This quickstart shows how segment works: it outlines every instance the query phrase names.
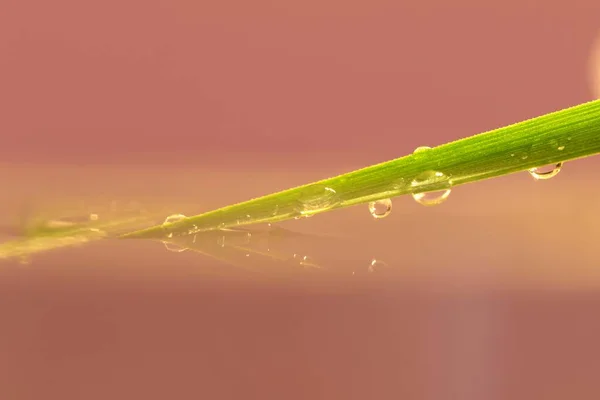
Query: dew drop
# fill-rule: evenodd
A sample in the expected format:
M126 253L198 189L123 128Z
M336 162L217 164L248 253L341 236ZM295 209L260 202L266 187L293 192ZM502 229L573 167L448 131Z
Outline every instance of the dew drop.
M413 154L422 153L425 151L429 150L432 148L428 146L418 146L413 152Z
M389 267L388 264L381 260L377 260L378 259L372 259L368 267L368 272L372 273L375 272L379 272L385 268Z
M318 213L332 208L339 204L340 200L338 195L334 189L320 185L317 185L311 188L308 188L306 192L300 197L297 211L300 215L296 216L295 219L310 217Z
M557 149L560 151L564 150L565 148L565 146L559 146Z
M172 214L167 217L163 223L163 225L166 225L175 223L187 218L185 215L181 214Z
M384 218L391 214L392 208L392 203L391 199L383 199L368 203L368 208L370 213L375 219L379 219Z
M559 161L559 163L546 166L533 168L528 171L534 179L539 180L546 180L551 178L557 175L560 171L562 167L563 163Z
M437 171L427 171L420 174L411 182L412 191L412 195L415 201L425 206L431 206L443 203L448 197L451 192L452 182L448 176L441 172Z

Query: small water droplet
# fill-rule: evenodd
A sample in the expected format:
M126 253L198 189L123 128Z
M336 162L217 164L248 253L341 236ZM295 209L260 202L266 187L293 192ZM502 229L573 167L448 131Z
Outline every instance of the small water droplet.
M559 161L559 163L546 166L533 168L528 171L534 179L539 180L544 180L549 179L557 175L560 171L562 167L563 163Z
M432 148L428 146L418 146L413 152L413 154L422 153L425 151L429 150Z
M89 217L91 221L97 221L98 219L98 214L92 213Z
M411 182L413 198L420 204L427 206L437 205L443 203L448 197L451 192L452 182L450 178L442 172L436 171L427 171L420 174Z
M274 216L276 216L278 214L279 210L279 206L277 205L276 205L271 215Z
M564 144L563 146L559 146L557 149L560 151L564 150L565 148Z
M379 219L384 218L391 214L392 208L392 203L391 199L383 199L368 203L368 208L370 213L375 219Z
M372 259L368 267L368 272L372 273L380 271L385 268L389 267L388 264L381 260L377 260L376 258Z
M511 157L514 157L516 155L513 153L511 153Z
M295 217L295 219L310 217L320 212L333 208L340 203L339 197L334 189L332 188L320 185L315 186L307 189L301 196L299 200L299 206L297 211L300 215Z
M185 215L181 214L172 214L167 217L163 223L163 225L173 224L174 223L178 222L187 218Z
M527 154L523 154L521 157L522 160L524 160L528 158L528 155Z

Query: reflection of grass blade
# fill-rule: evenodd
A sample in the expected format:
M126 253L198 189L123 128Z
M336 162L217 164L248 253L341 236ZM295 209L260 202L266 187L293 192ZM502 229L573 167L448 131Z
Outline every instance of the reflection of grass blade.
M405 194L437 190L530 169L541 166L589 156L600 152L600 100L587 103L446 144L383 163L328 179L225 207L183 220L168 226L156 226L124 235L128 238L159 237L167 232L185 233L191 230L207 230L265 222L272 222L312 215L334 209Z
M163 243L176 246L171 251L179 252L183 249L194 251L218 260L227 264L262 274L279 275L302 270L326 270L330 272L334 270L349 275L354 269L363 267L367 264L368 254L359 254L357 262L348 262L347 257L335 255L343 254L330 246L337 245L344 247L348 244L344 241L339 242L332 238L328 238L317 235L308 235L277 228L265 230L255 229L221 230L211 231L165 239Z

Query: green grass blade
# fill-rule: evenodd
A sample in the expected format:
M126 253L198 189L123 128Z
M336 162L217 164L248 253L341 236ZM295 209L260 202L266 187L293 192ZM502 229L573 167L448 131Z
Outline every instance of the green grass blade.
M438 190L522 171L537 167L586 157L600 152L600 99L452 142L424 151L334 177L225 207L166 225L155 226L123 235L122 238L141 238L160 237L170 233L175 235L266 222L274 222L311 215L335 209L411 193ZM431 178L434 171L443 173L441 179L434 178L428 180L416 190L412 183L414 179L426 175Z

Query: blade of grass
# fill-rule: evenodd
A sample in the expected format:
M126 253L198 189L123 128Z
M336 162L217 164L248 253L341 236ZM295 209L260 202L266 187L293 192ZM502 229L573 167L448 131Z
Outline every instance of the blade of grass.
M183 234L258 223L274 222L311 215L331 210L416 192L411 182L417 177L429 171L441 172L444 178L419 187L419 192L438 190L522 171L537 167L586 157L600 152L600 100L596 100L449 143L440 146L334 177L225 207L173 223L160 225L122 235L121 238L144 238L161 237L167 234Z

